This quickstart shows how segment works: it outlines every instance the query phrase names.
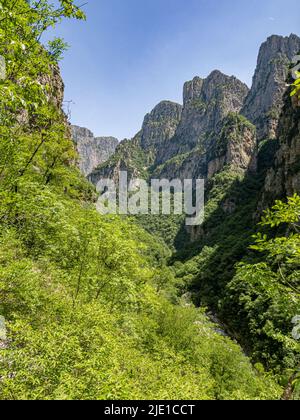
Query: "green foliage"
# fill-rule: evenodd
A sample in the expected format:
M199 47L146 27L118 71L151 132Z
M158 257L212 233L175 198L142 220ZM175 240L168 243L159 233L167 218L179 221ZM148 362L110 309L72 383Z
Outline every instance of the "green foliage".
M292 89L291 96L291 97L295 97L294 96L300 100L300 72L297 72L298 77L292 85L293 91Z
M179 302L175 306L166 299L165 290L173 274L147 254L146 246L134 239L142 234L134 226L119 220L105 220L92 210L82 209L80 205L69 208L60 201L49 203L49 211L58 218L51 221L43 215L45 226L30 221L31 245L25 242L28 236L25 230L19 239L19 229L2 229L0 245L0 280L1 312L7 321L8 337L7 347L1 351L2 364L0 370L1 380L0 393L1 399L121 399L142 398L173 399L180 398L203 399L221 399L276 398L281 390L271 380L256 375L247 358L243 356L238 346L217 335L200 311ZM65 213L68 217L56 223ZM44 239L47 247L40 246ZM233 368L239 364L239 371Z
M300 267L300 235L299 231L300 205L300 196L289 197L287 203L277 201L274 207L265 213L259 226L278 230L275 235L259 232L255 237L255 244L251 246L252 250L259 252L262 256L258 261L241 263L238 267L236 276L228 286L231 304L239 314L243 314L243 318L248 320L244 327L243 335L249 337L250 345L254 352L254 357L262 360L273 369L277 369L281 366L288 369L294 369L300 362L300 351L299 344L292 338L293 318L300 314L300 285L299 281Z
M100 173L104 173L110 172L110 168L113 167L118 166L122 168L126 168L129 178L134 175L135 178L139 177L147 179L148 177L148 168L151 163L151 154L148 156L142 148L140 143L141 139L139 133L134 139L130 140L123 140L120 144L113 156L106 162L98 167L94 172L100 171Z
M186 253L176 256L183 258L183 264L175 263L178 278L185 284L188 290L193 290L197 304L207 305L217 311L233 336L235 336L252 355L255 362L263 362L266 367L286 376L289 369L293 370L299 363L299 347L292 337L293 324L292 319L300 313L299 284L300 238L299 233L300 197L290 197L286 203L278 201L272 209L266 211L259 226L259 232L254 235L255 244L251 245L255 231L253 215L257 208L257 193L260 183L260 177L241 179L238 174L227 170L215 176L208 193L206 209L206 218L198 240ZM244 263L235 264L244 259Z
M63 41L63 40L59 38L55 38L55 39L48 42L47 49L51 57L56 61L58 61L62 59L63 58L62 55L65 50L67 50L68 46L68 44Z
M166 263L169 254L164 245L129 221L120 217L101 217L92 205L96 194L75 168L76 156L53 81L57 74L56 61L60 57L64 44L58 40L51 42L49 52L39 44L43 32L64 17L83 18L82 11L69 0L60 0L58 9L44 1L0 1L0 53L7 61L7 78L0 83L0 315L5 317L8 338L0 341L0 399L278 399L282 389L265 374L256 371L238 346L229 339L218 335L201 310L178 298L176 291L178 283L173 270Z

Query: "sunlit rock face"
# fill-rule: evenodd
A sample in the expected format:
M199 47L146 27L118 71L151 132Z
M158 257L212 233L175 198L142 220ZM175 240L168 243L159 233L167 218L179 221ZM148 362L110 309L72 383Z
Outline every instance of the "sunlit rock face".
M105 156L106 162L99 165L102 161L99 157L92 159L97 148L91 132L75 130L74 138L84 139L77 141L78 149L83 158L82 169L85 174L91 171L89 178L95 185L101 177L107 177L117 180L119 171L128 171L128 177L180 179L203 178L210 182L216 174L229 167L239 173L259 171L259 152L263 144L262 140L276 138L274 144L279 142L278 147L273 153L264 157L264 163L267 159L266 178L262 201L269 205L274 197L300 191L300 176L298 163L300 159L299 130L299 107L290 100L286 84L291 60L300 50L300 39L295 35L284 37L273 35L261 45L256 69L251 90L243 83L233 76L228 76L217 70L213 71L207 78L196 77L192 80L185 83L183 91L183 106L169 101L162 101L145 116L140 132L134 138L120 142L114 153L112 151L117 142L112 140L112 147ZM226 210L233 211L234 207L229 203ZM99 154L104 160L102 147ZM286 100L282 99L286 91ZM262 191L257 191L259 197Z
M274 35L268 38L262 45L259 52L257 66L253 80L253 84L242 110L242 114L249 120L257 126L258 141L269 138L275 138L281 111L283 104L283 96L286 89L286 82L290 65L293 58L300 50L300 38L293 34L288 37Z
M207 134L215 130L220 122L231 112L239 112L249 91L248 87L236 78L232 76L230 77L215 69L206 79L196 77L191 81L185 83L183 93L184 104L183 105L182 117L177 129L173 140L169 147L160 158L165 161L179 154L188 152L197 146L206 146L206 142Z
M113 137L97 137L95 138L92 132L86 128L75 126L71 126L72 133L72 137L75 144L80 157L79 166L83 174L87 176L96 168L101 164L107 161L114 153L119 143L117 139Z
M233 169L245 171L249 170L254 172L256 169L255 161L256 143L256 128L245 118L238 114L231 114L224 119L213 136L213 141L211 142L211 146L208 152L208 159L207 178L211 178L217 173L223 170L225 166L229 166Z
M155 159L159 161L160 159L160 150L169 147L168 141L172 139L180 122L182 113L182 105L168 101L162 101L148 114L145 116L142 128L141 141L141 147L145 150L151 150L156 154Z
M267 173L262 198L260 202L259 211L273 204L274 200L283 198L287 196L291 196L295 193L300 194L300 106L291 99L288 93L285 96L285 104L282 110L281 117L279 121L278 132L279 146L274 163Z

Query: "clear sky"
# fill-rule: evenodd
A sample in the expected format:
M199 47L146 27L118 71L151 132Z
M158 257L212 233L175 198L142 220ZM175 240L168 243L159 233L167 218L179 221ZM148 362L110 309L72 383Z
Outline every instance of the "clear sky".
M205 77L214 69L219 69L229 75L233 74L249 85L255 68L259 46L271 34L288 35L292 33L300 34L300 0L91 0L83 7L87 15L87 22L70 21L62 23L55 31L55 36L63 36L71 47L61 63L62 74L66 85L65 100L75 102L71 105L72 123L89 128L98 136L111 135L120 139L132 137L140 129L144 115L148 112L160 101L166 99L182 103L182 84L197 75Z

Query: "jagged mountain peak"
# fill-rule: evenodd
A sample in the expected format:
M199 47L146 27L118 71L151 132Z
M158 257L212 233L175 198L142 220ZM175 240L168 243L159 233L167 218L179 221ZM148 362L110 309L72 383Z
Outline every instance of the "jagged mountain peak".
M183 103L186 104L189 100L193 100L201 95L202 87L203 87L204 79L203 79L198 76L195 76L192 81L188 81L184 84L183 93Z
M176 117L181 114L182 109L182 105L179 104L171 101L165 100L164 100L160 102L152 109L152 111L146 115L144 121L159 117L163 117L176 116Z
M73 140L75 143L76 144L79 142L82 137L89 138L94 138L94 133L93 135L92 131L87 128L76 125L72 125L71 128L73 136Z
M258 140L269 138L275 138L277 134L277 130L280 114L283 104L283 97L286 87L286 81L288 74L290 64L293 58L300 50L300 38L296 35L292 34L286 37L276 35L272 35L261 45L258 57L256 70L253 79L253 83L250 91L246 99L242 112L247 118L257 126L258 132Z
M261 54L264 50L265 49L274 49L275 46L276 48L276 52L282 52L286 53L286 50L293 47L293 44L297 46L300 40L299 36L295 34L292 33L288 36L283 36L275 34L272 35L267 38L265 42L263 42L260 48L260 52Z
M227 75L218 70L214 70L204 79L196 77L191 81L185 82L183 92L184 104L181 119L170 147L161 154L161 159L165 161L170 159L178 154L188 152L198 145L202 143L207 135L216 129L218 124L231 112L239 112L242 108L244 101L249 91L248 86L235 77Z
M225 74L218 70L213 70L203 82L202 95L206 101L217 98L222 100L226 100L227 94L231 95L239 102L232 104L232 108L230 112L238 112L242 107L244 98L248 94L249 90L248 86L244 83L234 76L230 76Z
M174 136L181 118L182 110L182 105L169 101L162 101L149 113L145 116L142 128L141 139L141 144L143 149L147 150L152 149L155 153L163 145Z
M185 82L183 90L183 101L185 106L189 101L201 98L205 100L209 100L213 96L225 86L228 85L235 85L242 89L244 92L248 93L249 89L247 85L239 80L234 76L229 76L220 71L216 69L211 72L206 78L201 78L198 76L194 77L191 81Z
M275 130L271 115L274 110L279 114L282 108L282 98L286 85L285 81L292 56L300 47L300 38L293 34L287 37L273 35L264 42L260 49L257 66L251 91L247 85L234 76L229 76L218 70L213 70L205 79L197 76L183 85L183 105L169 101L161 101L145 116L141 131L136 138L121 144L117 151L117 163L113 160L108 162L105 169L96 171L93 180L97 180L100 175L114 173L114 168L129 168L130 174L155 171L157 174L169 177L193 177L197 176L210 178L224 166L229 164L240 170L254 169L256 160L256 126L260 140L262 129Z

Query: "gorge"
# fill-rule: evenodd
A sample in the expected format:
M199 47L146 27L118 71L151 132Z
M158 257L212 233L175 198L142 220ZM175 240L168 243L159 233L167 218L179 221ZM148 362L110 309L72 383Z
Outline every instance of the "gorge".
M300 39L297 35L268 37L260 49L252 87L215 69L205 78L196 77L184 84L182 105L166 100L159 103L145 116L141 129L133 138L120 141L113 137L97 137L87 128L72 125L64 111L65 86L58 66L67 45L60 37L41 43L59 23L68 19L85 20L85 13L71 0L46 1L0 0L0 61L7 66L0 80L0 400L92 400L121 401L107 406L123 413L122 400L188 400L196 407L201 400L300 400L298 323L300 311L300 164L300 84L291 75L293 57L300 52ZM128 179L140 178L148 182L152 178L203 178L205 182L205 216L202 225L186 228L182 215L102 215L97 210L97 182L104 177L118 182L120 171L127 171ZM82 49L73 48L76 66L83 63ZM138 413L138 404L127 404L126 414ZM92 49L93 64L97 56ZM82 83L87 75L80 73Z
M181 217L153 216L139 216L135 219L145 229L165 242L173 252L170 264L178 267L177 276L183 280L184 286L183 290L192 292L195 301L198 305L207 306L216 313L228 327L228 331L251 353L257 354L262 351L270 354L273 339L262 338L261 332L253 331L247 321L252 315L246 310L241 311L239 291L235 297L230 287L236 275L237 263L249 258L247 249L253 242L252 236L257 232L257 225L265 209L273 205L276 199L282 199L300 192L300 167L297 163L300 157L299 107L291 99L286 87L293 58L300 50L300 38L293 34L288 37L272 35L261 45L252 87L248 87L233 76L229 77L215 69L205 80L197 77L183 86L183 106L167 101L160 102L145 118L140 132L131 140L126 139L119 144L112 156L95 167L87 177L95 186L100 178L110 178L117 182L120 171L127 171L129 178L187 179L204 178L206 187L205 221L200 227L186 228ZM242 319L237 323L235 315L238 311ZM288 334L289 325L285 325ZM262 360L261 354L256 360Z

